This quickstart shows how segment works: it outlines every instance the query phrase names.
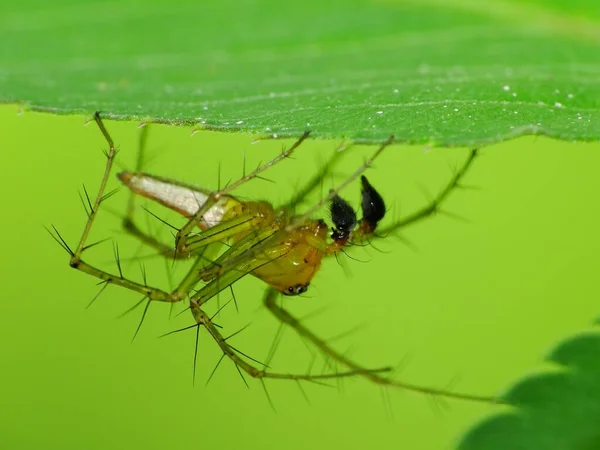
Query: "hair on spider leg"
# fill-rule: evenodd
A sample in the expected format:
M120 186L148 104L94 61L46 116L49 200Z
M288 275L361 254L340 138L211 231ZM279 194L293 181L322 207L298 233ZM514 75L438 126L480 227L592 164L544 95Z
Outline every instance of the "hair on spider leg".
M234 362L234 364L238 373L247 389L251 388L250 387L240 368L238 363L236 362Z
M226 303L219 307L218 308L216 312L211 316L208 319L212 321L214 318L214 317L218 316L223 309L231 303L232 299L231 299L226 302Z
M122 279L124 278L122 268L119 250L118 242L113 240L113 251L114 257L118 270L120 278Z
M373 241L373 237L377 233L372 233L365 237L365 241L360 243L352 242L350 243L349 247L359 247L365 249L365 252L369 248L373 248L378 252L382 254L389 254L393 252L389 251L386 251L376 246ZM357 258L350 256L343 248L342 250L343 253L350 258L356 261L365 263L366 262L370 262L373 260L361 260Z
M459 374L455 374L444 387L444 389L449 389L447 390L453 389L459 384L462 379L462 376Z
M331 374L338 375L338 365L337 361L333 360L329 355L324 355L322 362L322 366L320 372L318 372L322 375ZM339 384L336 378L336 386L339 391Z
M121 319L123 318L132 312L140 306L147 298L147 296L144 296L137 302L132 306L117 316L116 319Z
M142 315L132 338L131 342L133 342L139 333L140 330L145 319L151 303L151 299L148 299L142 313Z
M252 357L246 353L239 349L229 344L229 348L243 356L248 359L260 365L264 368L269 368L269 367L266 363L262 362L259 360Z
M344 338L355 334L360 331L365 329L367 326L367 322L365 321L352 327L346 330L324 339L322 340L328 344L340 340Z
M283 337L283 335L285 328L281 322L280 322L275 335L273 339L269 350L267 356L265 360L266 364L271 364L277 350Z
M224 341L226 341L240 333L247 329L251 324L251 322L247 323L247 324L236 331L223 338Z
M164 259L167 262L173 259L174 248L170 249L141 255L137 255L126 257L122 257L120 258L122 262L132 263L133 262L140 262L158 258ZM177 260L186 260L189 258L182 258L178 257ZM97 242L98 244L111 238L107 238L102 241ZM170 265L168 269L173 269Z
M157 336L158 339L162 338L175 334L189 330L194 328L198 328L204 325L198 323L194 323L194 324L184 327L170 331L161 335Z
M150 209L144 206L141 206L142 209L151 216L153 217L160 222L167 226L173 230L177 231L180 229L176 226L175 226L159 216L151 211Z
M98 285L102 285L102 286L99 291L95 294L91 301L87 304L86 309L90 308L105 290L108 285L109 285L109 281L107 280L103 280L100 282L96 284Z
M152 228L150 218L155 218L161 223L173 228L174 226L150 211L147 207L141 206L148 214L146 215L148 232L142 231L130 216L121 214L109 208L103 208L108 212L121 219L122 228L115 230L117 233L123 230L127 233L135 237L139 242L139 246L132 257L122 258L122 261L133 261L150 258L156 256L163 256L168 258L183 259L188 259L189 255L177 254L173 245L166 244L160 241L158 235L158 228L155 232L151 231ZM144 246L149 246L159 251L154 254L139 256L139 252L143 250Z
M306 370L305 373L310 374L312 374L317 358L317 352L310 348L306 342L301 338L302 343L304 344L309 353L311 358L310 359Z
M211 320L215 317L219 317L217 318L221 319L221 315L220 314L222 309L221 304L221 295L220 297L221 291L219 291L216 295L216 301L217 311L212 317L211 315ZM223 305L224 308L226 306L228 302Z
M180 311L173 316L171 317L172 316L168 317L174 319L178 317L187 311L191 310L191 306L189 305L187 305Z
M388 251L384 250L379 247L375 245L374 240L371 235L369 237L366 243L365 247L369 248L373 248L375 250L379 253L384 254L390 254L393 252L389 250Z
M93 210L93 206L87 190L85 184L83 183L82 185L83 191L85 195L85 202L80 190L78 193L83 207L85 211L88 218L92 214Z
M340 253L335 252L337 253L334 253L334 257L338 266L342 268L343 271L346 278L351 278L353 277L353 273L350 267L346 264L346 260L342 259Z
M116 317L119 319L123 318L127 315L132 312L140 306L146 299L146 304L144 308L139 322L133 335L131 342L133 342L139 333L140 330L148 312L151 301L147 296L145 296L137 302L131 307ZM105 289L103 288L100 293Z
M157 337L162 338L192 329L196 329L195 343L194 347L194 351L192 380L192 384L195 385L196 374L197 362L198 351L199 337L199 331L203 324L197 323L193 323L195 324L167 332Z
M443 215L455 220L468 224L473 223L471 220L466 217L456 213L448 211L449 210L443 210L438 208L437 213L441 215Z
M380 391L383 404L385 413L388 420L394 423L394 414L390 394L389 390L389 386L380 386Z
M216 364L210 374L205 384L205 386L208 386L209 383L213 377L224 358L226 356L225 353L221 353L221 355L218 360Z
M52 230L45 226L43 226L56 243L72 257L75 255L74 251L70 247L62 236L57 229L53 224L51 224Z
M368 263L372 261L373 260L363 260L353 256L348 253L345 248L342 248L341 251L346 257L356 262L363 263Z
M105 238L94 242L90 244L88 244L82 247L81 252L82 253L91 248L108 241L112 240L112 238ZM120 260L124 260L123 258Z
M311 404L310 400L306 392L302 386L301 382L302 381L298 379L296 380L295 380L298 387L303 397L309 406Z
M406 352L402 357L399 362L395 365L390 373L390 377L394 377L401 374L408 366L414 357L414 353L410 352Z
M389 233L391 234L387 234L380 236L385 239L388 235L390 235L410 249L414 252L417 253L419 252L419 247L401 233L400 230L395 230L391 232ZM375 239L376 238L380 238L379 234L374 234Z
M446 400L437 396L431 394L426 395L427 401L433 413L439 418L443 417L444 412L449 410L450 408Z
M193 367L192 380L192 385L195 386L196 375L197 369L198 349L199 343L199 339L200 327L199 325L196 329L195 341L194 348Z
M338 364L335 364L334 367L333 372L335 376L334 380L335 379L338 392L342 393L342 395L345 391L345 387L344 382L345 381L344 377L340 377L339 374L341 370Z
M144 286L148 287L147 280L147 273L145 263L144 265L141 261L139 264L139 265L142 278Z
M298 318L301 322L304 322L314 318L318 317L328 311L332 308L331 304L327 304L306 313Z
M237 313L239 313L239 308L236 296L233 288L233 284L232 283L229 287L232 296L231 301L232 299Z

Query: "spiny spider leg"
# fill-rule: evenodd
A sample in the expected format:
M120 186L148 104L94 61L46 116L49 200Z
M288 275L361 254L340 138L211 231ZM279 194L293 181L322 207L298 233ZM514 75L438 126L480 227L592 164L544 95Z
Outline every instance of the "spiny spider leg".
M240 356L241 352L230 345L220 332L211 319L202 309L199 305L192 302L191 311L199 327L204 326L222 350L223 354L233 361L235 365L243 370L249 375L254 378L266 378L313 381L339 378L344 377L352 377L368 373L373 374L391 372L392 368L388 367L366 370L368 369L357 368L331 374L291 374L271 372L253 365Z
M277 304L276 299L278 292L271 288L268 288L264 298L265 305L273 314L277 319L294 329L299 335L305 338L318 348L322 353L360 375L380 385L396 387L405 390L424 394L457 399L488 403L502 403L500 400L494 397L465 394L453 392L446 390L426 387L403 382L380 375L379 372L367 370L344 355L338 352L328 345L326 341L318 337L313 333L283 307Z
M478 149L472 149L462 166L452 177L448 183L440 193L428 204L412 214L404 218L399 220L392 224L378 230L378 233L370 236L370 238L382 238L407 226L418 222L434 215L439 211L439 207L454 190L461 187L460 183L462 179L467 173L472 166L475 159L478 155Z
M66 250L70 253L70 266L76 269L98 278L109 284L115 284L142 294L149 299L157 301L172 302L173 300L169 294L159 289L149 287L145 285L124 278L121 274L117 275L111 274L88 264L82 260L82 254L85 249L89 234L101 204L105 198L106 185L111 171L115 156L117 152L113 141L103 123L98 112L95 112L94 119L107 142L109 146L109 150L105 154L107 160L104 173L101 180L97 195L90 211L83 231L76 249L72 252L67 245ZM65 242L55 229L56 234L61 242Z

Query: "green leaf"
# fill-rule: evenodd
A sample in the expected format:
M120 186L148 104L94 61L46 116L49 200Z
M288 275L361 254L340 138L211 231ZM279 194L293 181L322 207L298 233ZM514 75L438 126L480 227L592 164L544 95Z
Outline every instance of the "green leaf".
M563 343L554 350L547 360L559 366L558 370L538 374L518 383L506 394L505 400L517 409L488 419L472 429L464 439L460 447L465 450L474 449L514 449L518 448L543 450L568 449L590 450L600 448L600 402L600 335L596 332L577 336Z
M309 127L317 137L344 137L379 142L393 133L401 141L456 145L491 142L527 133L544 134L570 140L591 140L600 138L600 99L598 53L600 14L594 0L537 2L460 0L396 1L339 0L294 2L221 0L173 2L124 0L117 3L35 0L3 3L0 9L1 68L0 73L0 100L22 103L33 109L64 113L90 113L100 108L109 117L193 124L208 128L296 136Z

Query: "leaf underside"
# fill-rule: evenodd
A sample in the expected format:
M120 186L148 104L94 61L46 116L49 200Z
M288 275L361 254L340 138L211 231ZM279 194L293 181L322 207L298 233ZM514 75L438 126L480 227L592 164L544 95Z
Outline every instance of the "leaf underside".
M578 2L521 2L464 0L390 1L344 0L299 2L219 0L169 2L165 0L105 2L72 0L32 1L6 2L0 7L0 40L5 43L0 51L0 101L23 103L27 108L52 112L89 114L100 109L106 117L153 121L267 135L296 136L308 129L318 138L344 137L366 142L381 141L393 133L398 141L444 145L466 145L498 141L523 134L544 134L568 140L594 140L600 138L600 65L598 61L600 34L599 8L586 0L577 9Z

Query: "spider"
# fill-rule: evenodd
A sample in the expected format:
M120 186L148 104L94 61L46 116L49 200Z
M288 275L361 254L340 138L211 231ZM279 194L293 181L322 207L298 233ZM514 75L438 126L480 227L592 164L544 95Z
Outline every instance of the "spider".
M220 190L212 191L173 180L137 171L123 171L117 177L131 190L130 205L123 223L126 229L144 242L164 251L173 248L142 232L134 223L131 214L134 196L143 196L178 212L187 218L185 225L176 231L173 257L193 259L191 268L175 288L170 292L125 278L117 259L119 274L113 274L88 264L81 255L94 244L87 244L90 231L102 204L113 192L105 193L116 152L115 145L97 111L93 117L109 147L105 154L107 161L98 192L93 203L87 194L88 218L77 246L72 250L54 226L52 236L70 255L70 266L102 280L103 289L111 283L141 294L147 299L146 311L150 302L176 303L188 300L197 331L204 327L222 351L217 367L225 357L230 359L240 373L244 372L263 383L266 378L314 381L337 378L362 376L382 386L389 386L424 394L457 399L494 403L498 402L497 398L459 393L407 383L391 378L391 367L371 369L363 367L331 347L276 301L279 294L294 296L306 292L323 259L337 254L350 244L364 243L377 236L376 229L384 236L435 214L439 206L458 185L477 155L477 149L471 150L468 157L446 186L432 202L408 216L380 229L379 224L386 212L384 199L363 174L393 141L392 135L351 175L302 215L294 214L293 209L314 186L310 184L286 206L275 208L267 201L242 201L230 194L235 189L292 154L310 134L306 131L293 145L268 162ZM342 366L345 370L330 374L293 374L274 372L230 345L210 316L205 312L204 304L248 273L268 284L262 302L276 318L315 346L321 353ZM349 203L340 196L341 191L358 178L361 184L361 220ZM215 259L206 262L204 251L210 244L228 242L228 247ZM324 220L310 218L327 203L330 209L333 226L329 227Z

